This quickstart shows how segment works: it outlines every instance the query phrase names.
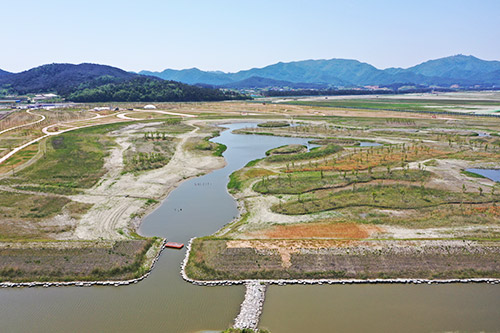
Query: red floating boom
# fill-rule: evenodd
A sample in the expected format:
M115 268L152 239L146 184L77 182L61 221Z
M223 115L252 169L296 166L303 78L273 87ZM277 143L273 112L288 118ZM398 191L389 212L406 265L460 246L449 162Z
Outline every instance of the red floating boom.
M165 245L165 247L169 248L173 248L180 249L185 245L181 243L171 242L167 242Z

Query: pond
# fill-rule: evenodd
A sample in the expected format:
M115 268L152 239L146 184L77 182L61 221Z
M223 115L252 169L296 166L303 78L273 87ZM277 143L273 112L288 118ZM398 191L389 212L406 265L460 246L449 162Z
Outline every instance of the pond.
M375 142L362 141L361 143L360 141L360 147L364 147L377 146L381 146L382 144Z
M500 182L500 169L484 169L468 168L470 169L466 169L466 171L477 174L494 181L499 182Z

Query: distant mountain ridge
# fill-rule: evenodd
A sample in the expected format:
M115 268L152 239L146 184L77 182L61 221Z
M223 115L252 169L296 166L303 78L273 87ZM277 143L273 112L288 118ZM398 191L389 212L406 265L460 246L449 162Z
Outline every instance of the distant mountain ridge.
M264 88L272 86L290 87L296 89L322 89L327 88L327 85L319 83L305 83L276 80L257 76L253 76L246 79L240 81L228 83L218 87L227 88L245 89L250 88Z
M266 79L270 80L268 84L284 83L303 84L307 83L330 87L348 87L372 85L388 85L405 83L432 86L450 86L456 84L463 86L483 85L485 86L500 85L500 61L486 61L473 56L457 55L428 61L406 69L398 68L378 69L372 65L355 60L344 59L314 60L297 61L285 63L281 62L261 68L255 68L234 73L212 72L202 71L196 68L181 70L174 70L170 69L160 72L141 71L140 74L154 76L164 79L178 81L190 84L201 84L214 85L232 88L249 88L256 83L254 78L261 78L261 84Z

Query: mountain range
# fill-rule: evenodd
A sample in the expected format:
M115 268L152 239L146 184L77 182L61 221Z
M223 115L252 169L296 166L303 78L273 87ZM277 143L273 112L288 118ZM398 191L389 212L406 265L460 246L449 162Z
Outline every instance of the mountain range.
M54 92L64 97L79 96L81 100L97 100L101 97L106 100L132 100L134 95L149 100L197 100L197 95L209 97L213 100L242 97L222 94L218 95L206 90L196 90L186 85L197 85L203 89L212 88L232 88L237 89L260 88L290 88L302 90L317 90L333 88L347 89L368 86L388 87L395 90L402 86L447 88L457 85L461 88L474 88L487 89L500 87L500 61L485 61L472 56L457 55L424 62L406 69L398 68L378 69L369 64L347 59L313 60L298 61L285 63L281 62L261 68L255 68L234 73L203 71L196 69L175 70L169 69L162 72L154 72L142 71L138 73L128 72L112 66L85 63L81 64L48 64L17 73L10 73L0 69L0 91L4 94L18 94ZM172 92L176 89L181 92L177 95ZM126 89L132 89L134 93L127 93ZM169 83L163 84L164 80Z
M158 77L164 79L177 81L189 84L197 84L210 85L229 88L243 88L288 87L300 89L342 87L346 88L373 85L383 86L401 84L448 87L455 85L466 87L478 86L483 87L491 87L500 86L500 61L490 61L482 60L473 56L457 55L428 61L409 68L389 68L384 70L378 69L372 65L355 60L343 59L317 60L306 60L285 63L281 62L261 68L255 68L234 73L226 73L218 71L203 71L196 68L180 70L167 69L161 72L141 71L140 74ZM307 88L308 84L312 85Z

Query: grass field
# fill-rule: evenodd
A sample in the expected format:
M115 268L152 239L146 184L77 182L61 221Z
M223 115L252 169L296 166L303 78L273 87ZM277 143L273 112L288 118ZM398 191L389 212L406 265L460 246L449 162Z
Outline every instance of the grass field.
M354 184L365 183L377 180L394 180L408 182L422 182L426 180L430 177L430 173L422 170L408 170L395 170L390 172L384 171L345 174L319 171L320 172L304 172L288 173L271 178L262 180L256 183L253 187L254 191L264 194L297 194L309 192L315 190L333 188L339 188Z
M78 188L87 188L92 186L99 180L103 173L103 166L105 157L109 148L113 145L112 141L99 133L102 129L98 130L92 129L85 129L68 133L49 139L46 152L42 158L30 166L24 169L11 178L3 182L14 183L31 183L69 189Z
M314 101L287 101L286 104L297 105L302 105L320 107L339 107L343 108L383 110L406 110L423 112L436 111L445 112L452 108L462 109L466 111L473 111L477 109L477 106L488 106L500 108L500 104L498 101L480 100L456 100L448 99L444 100L434 99L402 99L392 98L388 99L380 98L372 99L346 99Z
M282 214L305 214L350 207L359 207L363 206L392 209L414 209L437 206L447 204L459 204L463 203L470 204L500 202L500 194L490 195L480 195L477 193L461 193L427 188L419 186L388 185L384 186L378 185L361 187L354 190L347 190L336 192L327 192L319 191L304 199L298 199L279 205L273 206L272 210Z

